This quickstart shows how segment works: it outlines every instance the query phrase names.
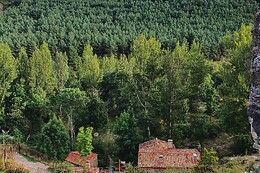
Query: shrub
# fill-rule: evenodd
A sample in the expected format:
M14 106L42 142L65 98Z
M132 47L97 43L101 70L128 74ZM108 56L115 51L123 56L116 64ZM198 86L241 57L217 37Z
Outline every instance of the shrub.
M192 173L195 172L191 169L189 169L187 168L188 169L183 168L168 168L164 170L163 173Z
M72 166L72 165L66 162L58 162L54 163L51 163L48 169L51 173L73 173Z
M141 173L143 172L139 169L141 168L137 168L139 167L133 165L133 164L130 163L128 164L124 167L124 173L132 173L132 172L137 173Z
M20 165L13 162L12 160L8 159L5 164L5 168L3 168L3 161L1 158L0 162L1 166L0 164L0 169L3 170L5 170L6 173L29 173L29 171Z
M210 172L214 172L213 169L213 167L217 165L219 161L219 157L218 159L216 151L212 148L209 150L208 150L205 148L202 154L201 159L199 162L199 164L195 167L195 171L199 173Z
M219 173L232 173L245 172L245 165L243 165L237 161L230 161L226 163L227 164L221 165L219 166L214 169L214 172Z

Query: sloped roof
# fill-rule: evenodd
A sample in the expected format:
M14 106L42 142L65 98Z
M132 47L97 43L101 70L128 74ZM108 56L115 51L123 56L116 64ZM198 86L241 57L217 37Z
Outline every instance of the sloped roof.
M188 167L192 167L192 166L197 164L197 160L201 159L200 158L200 154L198 150L194 149L176 149L174 145L173 144L173 148L168 148L167 142L159 140L160 139L156 139L145 142L139 145L138 160L138 167L145 168L160 168L177 167L181 168ZM194 160L195 155L198 156Z
M83 165L84 161L81 156L81 155L78 151L74 151L70 153L69 153L66 159L65 160L76 165L81 166ZM86 160L88 160L85 162L90 162L91 160L96 158L97 156L97 154L95 153L91 153L93 154L88 155Z
M159 139L155 138L155 139L142 143L139 146L139 152L144 152L155 151L164 150L168 148L168 143ZM175 148L174 144L173 147L174 148Z

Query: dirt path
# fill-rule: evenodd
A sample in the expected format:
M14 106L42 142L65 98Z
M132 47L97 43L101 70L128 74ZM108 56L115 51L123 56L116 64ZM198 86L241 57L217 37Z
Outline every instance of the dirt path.
M13 156L14 162L15 162L24 166L24 168L25 168L31 172L29 173L49 173L48 169L47 171L48 166L42 163L38 162L33 162L29 161L21 155L16 153L14 153Z

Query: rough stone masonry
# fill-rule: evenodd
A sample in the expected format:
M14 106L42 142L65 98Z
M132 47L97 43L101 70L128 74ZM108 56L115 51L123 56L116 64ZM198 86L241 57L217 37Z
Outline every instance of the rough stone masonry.
M258 12L255 17L255 20L254 25L251 32L252 32L252 43L251 48L252 54L251 69L252 76L250 90L249 99L247 103L247 114L249 118L249 122L251 126L251 131L254 142L253 147L259 150L260 152L260 146L259 142L260 136L260 12Z

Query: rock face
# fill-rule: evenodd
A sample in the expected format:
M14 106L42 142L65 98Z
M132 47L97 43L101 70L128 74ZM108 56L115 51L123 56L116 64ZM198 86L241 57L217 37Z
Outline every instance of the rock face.
M254 142L254 143L253 147L259 150L260 152L259 138L260 140L260 13L259 11L256 15L254 25L252 31L252 38L253 38L251 47L252 55L251 69L252 77L250 91L249 100L247 103L247 114L249 118L249 122L251 125L251 131Z

